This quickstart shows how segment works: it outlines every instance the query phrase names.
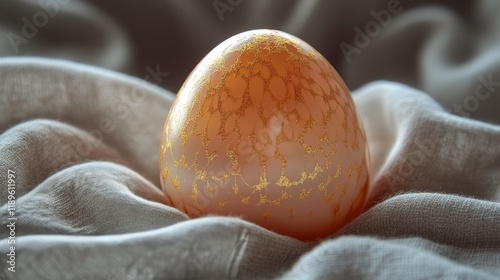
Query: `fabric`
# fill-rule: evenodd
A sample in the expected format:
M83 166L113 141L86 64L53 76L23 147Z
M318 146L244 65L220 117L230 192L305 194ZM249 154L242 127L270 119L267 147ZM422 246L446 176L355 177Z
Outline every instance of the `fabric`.
M119 8L110 1L1 1L0 7L0 88L0 229L0 279L405 279L500 279L500 114L497 109L500 104L500 37L499 4L493 1L477 1L465 4L446 0L438 7L423 1L371 1L363 4L346 1L140 1L124 1ZM163 124L176 92L192 68L214 46L231 35L246 30L265 27L279 29L302 38L323 53L336 68L351 89L367 133L370 152L372 176L371 193L366 212L326 240L306 243L274 233L239 218L214 216L192 219L166 204L160 187L158 171L158 151ZM9 217L8 170L15 172L15 215ZM23 35L24 18L39 25L31 38ZM8 256L15 245L15 272L9 270ZM25 40L14 48L12 42L14 32ZM11 217L15 217L15 244L9 242L12 236ZM45 25L41 16L40 10L48 15ZM358 29L370 39L364 41Z

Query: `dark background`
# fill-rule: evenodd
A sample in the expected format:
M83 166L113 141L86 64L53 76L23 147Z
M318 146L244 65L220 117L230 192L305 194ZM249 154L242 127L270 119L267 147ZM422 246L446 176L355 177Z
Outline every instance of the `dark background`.
M256 0L145 0L141 1L69 0L1 0L0 5L0 57L33 56L60 58L113 70L146 79L150 68L170 73L157 84L175 93L198 62L217 45L231 36L244 31L263 28L282 30L301 38L322 53L338 71L352 91L371 81L386 80L400 82L428 93L451 112L454 104L462 104L479 83L476 77L492 75L492 80L500 82L500 56L495 54L500 50L500 1L468 1L378 0L374 1L278 0L274 1ZM15 51L8 34L22 35L25 18L33 24L34 15L44 11L43 5L53 5L57 3L57 10L27 43L21 43ZM500 102L500 94L495 94L486 102L481 102L481 110L470 111L469 117L491 122L500 122L494 115ZM369 41L361 47L356 45L357 29L366 32L366 27L373 23L377 26L376 35L367 37ZM401 12L391 15L385 26L380 25L372 14L388 13L390 5L396 5ZM342 44L360 48L348 57L342 51Z

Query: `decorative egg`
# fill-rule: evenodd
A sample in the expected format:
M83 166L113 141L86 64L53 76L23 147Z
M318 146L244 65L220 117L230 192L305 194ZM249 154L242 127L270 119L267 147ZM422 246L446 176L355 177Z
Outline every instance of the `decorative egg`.
M254 30L235 35L217 46L196 66L179 91L165 122L160 151L160 169L162 188L169 203L192 217L207 215L223 215L238 216L275 232L306 241L327 237L348 223L362 212L367 196L369 182L368 153L364 129L349 90L339 75L324 57L302 40L286 33L272 30Z

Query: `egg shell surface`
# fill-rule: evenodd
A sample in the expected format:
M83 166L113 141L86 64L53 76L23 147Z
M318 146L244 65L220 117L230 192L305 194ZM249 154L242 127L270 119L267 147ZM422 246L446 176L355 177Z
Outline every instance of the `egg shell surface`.
M344 226L361 213L365 204L369 187L368 151L364 129L349 90L337 72L324 57L301 39L280 31L270 30L253 30L233 36L216 47L196 66L179 91L166 120L161 141L159 165L163 190L169 203L194 218L208 214L238 216L276 232L306 241L325 238Z

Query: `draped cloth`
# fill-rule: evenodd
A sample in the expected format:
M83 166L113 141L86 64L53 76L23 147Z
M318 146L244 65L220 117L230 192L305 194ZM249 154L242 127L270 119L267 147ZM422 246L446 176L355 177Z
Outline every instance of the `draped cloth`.
M7 279L361 279L498 279L500 275L500 81L500 5L492 1L479 1L469 4L445 3L438 7L415 1L372 1L358 5L347 1L205 1L144 1L136 3L125 1L118 9L103 1L23 1L0 2L0 138L0 279ZM366 212L335 234L321 241L307 243L274 233L237 217L210 216L193 219L166 204L159 181L158 154L164 121L178 89L191 69L214 46L234 33L262 27L282 30L302 38L326 56L353 90L353 96L366 130L370 150L371 192ZM9 244L11 233L9 228L8 169L15 173L15 244ZM23 35L23 17L34 24L37 11L45 11L48 20L31 39ZM15 245L15 272L9 271L8 254ZM12 44L13 34L21 36L27 43ZM52 2L53 17L45 8Z

